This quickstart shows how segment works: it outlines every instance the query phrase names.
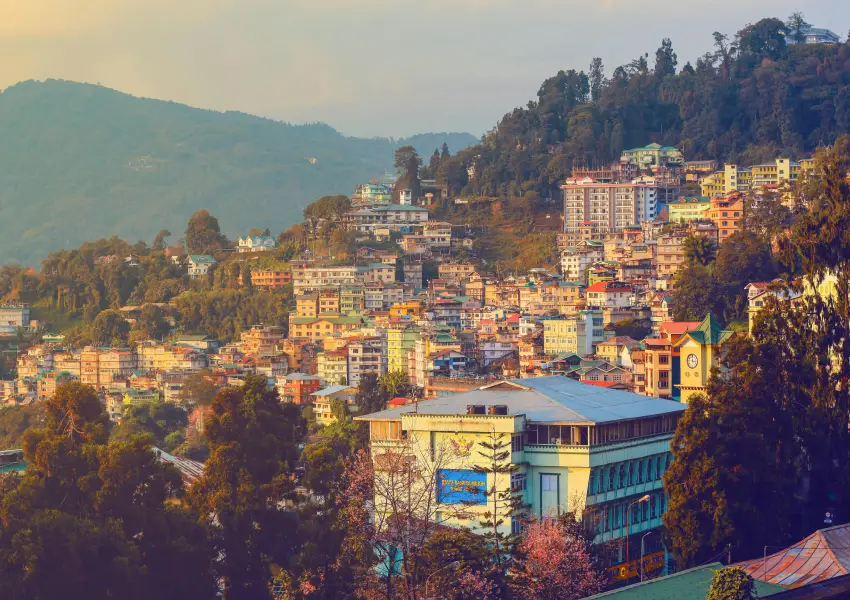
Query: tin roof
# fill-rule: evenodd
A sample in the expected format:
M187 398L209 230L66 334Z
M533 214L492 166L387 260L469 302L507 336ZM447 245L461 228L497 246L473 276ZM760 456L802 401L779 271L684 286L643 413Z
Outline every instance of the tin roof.
M675 401L648 397L628 392L585 385L570 378L558 376L498 381L469 392L426 400L419 402L416 412L423 415L465 415L467 405L507 405L509 415L525 415L529 421L544 423L594 424L629 420L685 412L685 405ZM405 406L355 418L359 420L398 420L403 414L415 412L411 407Z
M701 600L705 598L709 589L715 572L723 568L722 564L716 562L663 577L635 584L589 597L584 600L604 599L618 600ZM765 583L757 580L755 586L759 597L765 597L784 591L781 587Z
M739 565L755 579L793 588L801 587L812 583L850 574L850 523L819 530L796 544L769 556L765 559L758 559L744 562Z

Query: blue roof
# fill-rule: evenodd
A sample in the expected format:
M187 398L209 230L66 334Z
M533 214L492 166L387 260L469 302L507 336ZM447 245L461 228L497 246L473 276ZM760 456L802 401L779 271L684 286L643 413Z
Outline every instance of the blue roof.
M188 256L189 260L193 262L210 263L214 263L215 259L211 256L207 255L192 254Z
M418 402L416 413L422 414L449 415L465 415L467 405L507 405L509 415L525 415L529 421L544 423L594 424L623 421L684 412L687 406L677 401L661 399L585 384L560 375L495 382L477 390L451 396ZM377 419L398 419L403 414L413 412L412 407L404 406L365 416L364 420Z
M318 391L313 393L312 395L321 397L330 396L348 389L352 388L352 386L346 385L333 385L335 386L330 386Z

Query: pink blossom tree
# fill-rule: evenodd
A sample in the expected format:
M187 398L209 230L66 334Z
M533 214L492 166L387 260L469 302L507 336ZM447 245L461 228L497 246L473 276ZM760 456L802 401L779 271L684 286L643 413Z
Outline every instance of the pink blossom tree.
M560 520L543 519L528 522L516 552L511 586L515 596L524 600L576 600L602 591L604 576L591 553L588 540L578 535Z

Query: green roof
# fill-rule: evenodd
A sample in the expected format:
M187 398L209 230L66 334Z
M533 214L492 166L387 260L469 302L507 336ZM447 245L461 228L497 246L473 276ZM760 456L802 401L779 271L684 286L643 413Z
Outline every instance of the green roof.
M710 312L696 329L686 332L686 334L701 344L706 345L717 345L721 344L734 334L732 331L725 329L718 319Z
M192 254L188 256L189 260L193 262L210 263L214 263L215 259L211 256L207 255Z
M708 592L714 573L724 567L721 563L717 562L690 569L671 575L632 585L586 598L585 600L599 599L603 598L613 600L704 600ZM785 590L785 588L755 579L755 587L759 597L771 596Z

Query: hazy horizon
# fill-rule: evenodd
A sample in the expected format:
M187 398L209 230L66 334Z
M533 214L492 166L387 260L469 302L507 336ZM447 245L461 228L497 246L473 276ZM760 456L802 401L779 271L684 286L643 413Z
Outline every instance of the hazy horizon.
M350 136L399 138L426 132L468 132L478 136L494 126L505 113L533 99L541 82L561 69L586 69L592 57L602 56L607 74L645 52L652 56L663 37L671 38L681 66L711 49L713 30L731 36L749 22L772 16L784 19L795 10L802 10L811 24L831 29L844 39L850 26L850 4L845 0L820 0L805 7L792 1L730 0L697 5L650 1L639 5L618 0L604 0L591 6L572 0L434 0L420 4L399 0L328 1L321 4L307 0L184 0L175 6L164 0L151 0L144 5L126 0L39 0L0 0L0 48L6 60L0 63L0 89L23 80L52 78L95 83L137 96L168 100L208 109L239 111L290 123L323 122Z

